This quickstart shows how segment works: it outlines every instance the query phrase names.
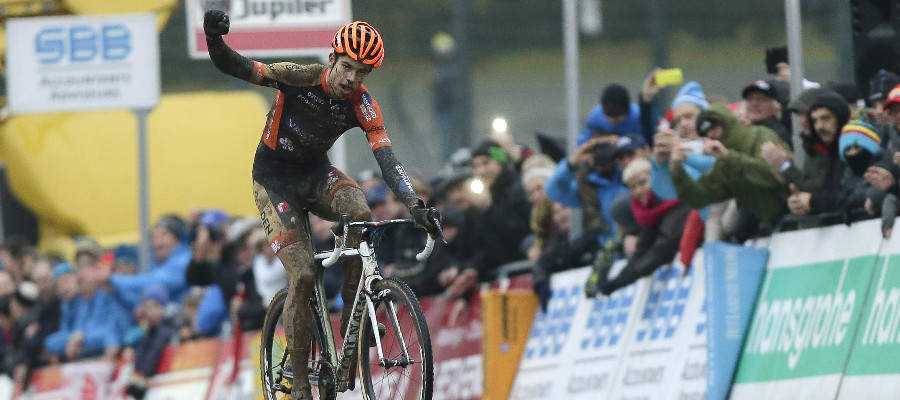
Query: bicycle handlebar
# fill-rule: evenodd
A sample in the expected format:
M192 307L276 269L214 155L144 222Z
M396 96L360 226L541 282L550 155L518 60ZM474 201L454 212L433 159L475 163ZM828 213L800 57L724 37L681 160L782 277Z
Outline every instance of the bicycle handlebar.
M395 219L379 221L367 221L349 222L347 215L342 215L339 225L336 228L334 234L339 239L340 245L336 244L334 249L328 257L322 261L323 267L329 267L335 263L346 250L346 237L345 235L349 228L353 227L372 228L379 228L391 225L406 225L416 223L411 219ZM418 261L422 261L429 257L433 249L435 240L429 233L424 249L415 256Z

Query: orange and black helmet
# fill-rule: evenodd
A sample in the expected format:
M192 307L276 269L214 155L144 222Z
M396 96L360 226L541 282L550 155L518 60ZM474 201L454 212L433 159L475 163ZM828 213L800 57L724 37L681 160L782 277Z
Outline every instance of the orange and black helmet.
M378 32L371 24L361 21L355 21L340 28L336 33L332 43L333 50L339 54L345 54L353 59L376 68L380 66L384 57L384 46L382 38Z

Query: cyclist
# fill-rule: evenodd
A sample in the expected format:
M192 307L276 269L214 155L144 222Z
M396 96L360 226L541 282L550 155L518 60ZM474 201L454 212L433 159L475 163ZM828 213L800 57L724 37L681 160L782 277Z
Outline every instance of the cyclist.
M283 314L288 344L294 375L291 399L310 399L311 393L306 371L311 335L310 329L311 311L306 302L312 295L315 276L314 252L302 213L304 208L325 219L337 220L341 214L348 214L352 221L369 221L371 217L363 192L355 181L330 163L326 152L344 132L357 126L363 129L386 182L399 200L409 209L414 220L432 235L439 235L440 216L436 209L427 207L416 195L407 174L395 157L383 124L382 113L377 103L362 83L371 71L381 65L384 54L384 44L381 36L369 23L357 21L340 28L334 36L327 66L318 64L302 65L286 62L266 64L243 57L227 45L221 36L228 33L230 25L227 13L211 9L204 15L204 28L210 57L216 67L225 73L257 85L273 87L278 90L255 154L252 176L254 197L270 244L286 268L289 279L289 289ZM343 309L340 333L345 332L361 270L361 260L344 262ZM356 246L360 240L357 232L348 241L347 246Z

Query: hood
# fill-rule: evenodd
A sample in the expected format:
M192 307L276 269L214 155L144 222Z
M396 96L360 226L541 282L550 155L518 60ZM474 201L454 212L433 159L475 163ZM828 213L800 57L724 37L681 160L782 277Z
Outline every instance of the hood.
M810 129L816 139L821 140L812 122L811 113L814 110L821 107L827 108L833 112L837 118L839 133L841 128L849 122L850 116L850 109L846 101L841 95L836 92L830 90L820 94L811 104L807 113L807 117L810 122ZM834 146L838 146L836 142Z
M712 103L709 108L704 111L704 118L714 120L723 127L723 131L722 136L719 140L728 147L726 143L729 139L732 139L735 133L739 129L739 125L737 120L733 113L726 103Z

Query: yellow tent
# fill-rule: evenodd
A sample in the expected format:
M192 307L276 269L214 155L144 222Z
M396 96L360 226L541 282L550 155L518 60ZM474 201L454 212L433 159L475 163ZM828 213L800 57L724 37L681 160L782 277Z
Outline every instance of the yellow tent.
M12 117L0 126L0 158L6 162L11 188L20 200L39 216L42 251L54 250L69 254L69 234L91 235L108 247L124 241L138 242L138 213L137 118L129 111L25 115ZM253 215L257 213L252 200L251 168L253 155L269 107L256 91L165 95L148 117L150 216L151 222L164 213L173 212L183 215L191 208L222 208L232 214Z

